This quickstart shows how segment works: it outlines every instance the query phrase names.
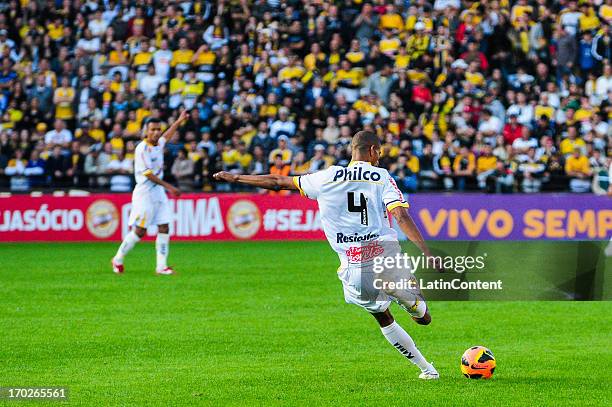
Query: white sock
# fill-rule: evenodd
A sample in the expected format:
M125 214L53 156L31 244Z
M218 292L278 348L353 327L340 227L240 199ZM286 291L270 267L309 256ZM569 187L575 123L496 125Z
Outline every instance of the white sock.
M140 237L136 234L134 230L131 230L126 236L122 242L114 258L115 262L119 264L123 264L123 260L124 258L134 246L138 242L140 241Z
M169 234L163 233L158 233L156 239L157 266L157 270L160 271L167 267L167 258L169 251L169 244L170 238Z
M394 347L411 362L417 366L423 371L427 370L432 367L426 360L417 348L414 342L408 333L399 325L394 321L391 325L381 328L382 333L389 342Z

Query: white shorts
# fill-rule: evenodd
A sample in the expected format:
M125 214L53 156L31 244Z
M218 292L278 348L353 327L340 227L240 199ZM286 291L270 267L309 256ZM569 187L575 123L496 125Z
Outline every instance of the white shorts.
M362 268L349 265L338 270L338 278L342 281L345 300L348 303L357 305L365 309L371 313L381 313L388 309L392 300L386 293L373 287L374 273L362 273Z
M383 275L375 273L370 269L366 269L355 265L349 265L338 269L338 277L342 281L345 300L348 303L357 305L372 313L382 313L388 309L392 301L397 303L406 310L413 306L417 297L420 296L421 302L424 302L420 289L416 288L389 289L382 282L397 281L403 278L412 279L416 285L416 280L413 275L405 272L392 271L391 273Z
M137 198L133 197L131 210L129 218L129 226L132 227L136 226L146 229L150 226L157 225L169 224L172 218L169 202L167 199L160 201L159 200L155 201L145 198Z

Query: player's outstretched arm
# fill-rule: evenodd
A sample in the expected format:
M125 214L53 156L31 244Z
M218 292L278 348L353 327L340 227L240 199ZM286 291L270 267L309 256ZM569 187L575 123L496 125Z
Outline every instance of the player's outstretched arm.
M151 181L161 186L172 195L176 197L180 196L181 195L181 191L177 188L165 181L161 179L155 175L151 173L147 173L145 176Z
M217 173L213 176L215 180L228 182L245 184L261 188L273 190L298 190L297 186L294 183L292 177L272 174L266 175L241 175L229 173L229 172L222 171Z

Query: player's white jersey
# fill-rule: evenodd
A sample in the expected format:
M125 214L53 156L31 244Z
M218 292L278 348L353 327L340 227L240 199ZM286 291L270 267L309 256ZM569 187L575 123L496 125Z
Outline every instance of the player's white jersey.
M166 140L161 136L156 146L151 145L145 140L139 143L135 150L135 156L134 169L136 184L134 191L133 198L140 198L149 199L152 201L162 201L167 199L164 188L160 185L154 183L145 176L151 173L163 179L163 169L164 147Z
M403 195L386 169L376 167L367 162L353 161L348 167L332 166L316 173L294 177L293 181L303 195L318 201L323 230L331 246L339 255L342 267L348 264L361 264L370 258L381 254L376 252L377 248L376 241L397 241L397 232L390 226L387 211L399 206L408 207Z

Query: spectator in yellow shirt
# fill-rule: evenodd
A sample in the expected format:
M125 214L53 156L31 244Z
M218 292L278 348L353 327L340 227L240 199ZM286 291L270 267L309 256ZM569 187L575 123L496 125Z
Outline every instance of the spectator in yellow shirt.
M109 54L108 61L108 65L112 67L109 72L109 76L111 76L116 72L120 72L123 81L127 78L129 61L128 55L128 51L124 49L122 41L115 41L113 44L113 50Z
M606 0L606 4L600 6L599 11L599 15L606 23L610 24L611 21L612 23L612 0Z
M259 116L263 118L274 119L278 113L279 107L277 100L277 95L271 92L267 95L265 104L260 105L259 112Z
M600 21L595 12L593 8L587 2L583 2L581 6L582 15L579 18L579 23L580 31L583 32L594 30L600 28Z
M460 152L455 158L453 164L453 174L457 181L457 189L460 191L464 191L468 178L473 177L475 168L475 158L474 154L469 151L467 147L463 146L465 147L461 147Z
M222 165L224 170L234 172L240 168L238 163L239 157L237 150L233 146L231 140L227 140L223 146L223 151L222 149L221 157Z
M336 73L335 77L332 82L332 88L337 87L338 93L342 94L346 99L346 102L353 103L359 98L359 89L363 77L363 73L362 69L353 68L351 63L347 60L343 60L341 63L341 67Z
M61 86L56 89L54 95L53 101L56 107L55 116L56 119L64 120L68 121L74 119L73 103L75 96L75 92L74 88L70 87L68 77L64 76L61 81Z
M511 20L513 25L518 28L520 24L520 19L526 14L533 14L533 6L529 5L527 0L520 0L511 8Z
M421 9L417 9L415 1L408 10L404 29L409 32L414 31L417 23L420 22L424 24L424 29L428 32L432 32L434 28L434 21L431 14L431 7L429 4L425 3ZM443 25L448 25L443 20L436 24Z
M365 63L365 59L366 55L361 49L359 41L360 40L354 39L351 41L350 50L345 54L345 58L355 67L362 67Z
M205 83L209 83L214 81L215 77L215 65L217 57L215 53L209 49L209 45L205 43L206 44L201 45L200 47L194 55L192 59L192 63L195 69L199 72L197 73L198 79Z
M479 67L479 62L473 61L469 63L468 69L465 73L465 77L468 82L475 87L483 88L486 82L484 77Z
M425 31L425 24L419 20L415 25L415 33L409 36L406 42L408 53L413 60L418 58L425 54L429 46L430 41L430 37Z
M94 120L91 128L89 131L89 136L97 143L102 143L102 144L106 142L106 134L104 130L102 128L102 124L101 120Z
M190 69L192 61L194 54L193 50L188 48L188 43L187 38L181 38L179 41L179 49L173 52L171 63L171 67L175 68L177 70L182 71L186 71Z
M392 31L387 29L383 31L383 36L379 42L379 48L381 53L387 56L392 58L398 51L401 46L401 42L397 36L392 33Z
M269 157L269 162L274 164L276 156L280 155L284 163L289 164L291 163L293 154L292 152L288 147L288 137L284 135L278 136L278 147L270 152Z
M395 34L402 30L404 23L402 17L397 13L393 4L388 4L386 7L386 12L380 17L379 26L381 30L392 30Z
M189 78L184 87L182 93L182 103L186 109L192 109L195 105L198 99L204 92L204 84L198 80L195 71L190 71L187 75Z
M571 192L580 193L589 192L590 188L590 182L589 178L591 177L592 173L589 161L587 157L583 155L580 147L576 147L574 150L572 155L566 159L565 168L566 175L571 178L569 184Z
M566 138L561 141L560 146L560 150L562 154L566 156L573 153L576 148L580 148L585 153L586 145L583 139L578 137L576 127L570 126L568 129L568 134Z
M62 22L62 18L58 16L58 17L55 18L54 22L47 25L47 31L50 38L53 41L60 42L63 38L64 32L64 28Z
M236 152L237 160L242 170L242 173L247 173L251 165L253 158L253 156L247 151L247 147L245 141L240 141Z
M492 147L489 145L485 145L482 155L478 157L476 167L477 178L478 184L480 189L486 189L486 182L488 177L495 171L497 164L497 157L492 154Z
M316 70L317 66L321 64L325 61L326 57L325 53L321 51L321 47L320 44L315 42L311 46L311 51L304 59L304 67L309 71Z
M140 44L140 48L139 52L135 53L132 58L131 65L135 68L138 73L137 77L144 75L148 69L148 65L152 62L153 54L149 50L149 39L143 38Z
M395 57L395 62L394 66L396 70L404 69L404 70L408 68L410 61L410 56L407 51L406 47L400 47L399 52Z
M545 115L550 121L554 119L555 112L555 108L549 104L549 98L547 93L541 93L540 100L539 104L535 106L534 111L534 115L536 118L540 118Z
M184 73L181 71L177 71L176 76L170 80L169 89L169 107L172 109L176 109L182 102L182 95L186 85L184 78Z
M289 81L292 79L299 79L305 74L305 69L301 66L297 64L297 57L293 54L289 59L288 65L280 70L278 74L278 79L282 82Z

